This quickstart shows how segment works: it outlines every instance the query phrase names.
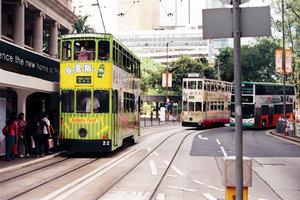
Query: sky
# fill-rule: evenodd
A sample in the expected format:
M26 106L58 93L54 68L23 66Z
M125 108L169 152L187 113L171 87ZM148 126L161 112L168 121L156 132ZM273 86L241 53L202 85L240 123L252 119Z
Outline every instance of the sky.
M176 23L175 16L171 17L167 17L167 13L175 13L175 1L178 5L177 10L178 15L177 20L177 25L185 25L189 24L193 25L197 25L202 23L202 11L196 9L199 8L204 7L207 2L216 1L218 0L190 0L191 4L191 14L190 21L187 14L188 6L187 0L161 0L160 18L160 25L175 25ZM73 6L75 10L75 14L79 15L90 15L88 22L91 26L95 28L96 32L104 32L104 29L100 15L99 9L96 4L97 0L73 0ZM118 11L117 4L117 0L98 0L99 2L106 32L108 33L117 34L117 13L123 11ZM269 5L270 0L250 0L242 5L240 7L246 7L265 6ZM230 0L221 0L227 2Z

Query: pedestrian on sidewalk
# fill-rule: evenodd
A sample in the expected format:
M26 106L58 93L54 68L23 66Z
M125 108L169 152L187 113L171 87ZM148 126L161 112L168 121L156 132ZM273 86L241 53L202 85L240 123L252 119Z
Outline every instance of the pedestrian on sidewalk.
M24 157L23 153L22 152L22 146L23 144L25 148L25 152L26 157L29 157L29 148L27 138L27 132L26 134L27 125L26 121L24 119L24 113L19 113L18 118L18 134L19 138L18 143L18 156L20 157Z
M43 157L45 153L48 154L49 154L48 139L52 138L50 128L50 124L51 126L49 119L49 114L47 113L45 113L43 119L42 118L43 126L42 142L44 143L41 144L42 156Z
M6 160L9 161L12 159L14 160L15 158L15 153L17 152L13 152L13 148L16 143L17 143L18 139L18 125L17 120L16 113L11 113L10 116L8 123L7 123L9 127L9 133L6 137Z
M43 128L42 126L43 122L42 123L41 119L38 114L37 114L35 118L35 120L32 130L33 128L33 136L35 145L36 153L36 157L38 158L43 154L42 152L43 140L42 142Z

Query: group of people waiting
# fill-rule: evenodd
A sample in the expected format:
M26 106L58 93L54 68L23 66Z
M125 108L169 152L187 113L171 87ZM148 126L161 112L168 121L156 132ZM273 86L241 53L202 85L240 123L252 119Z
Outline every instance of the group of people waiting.
M49 144L48 140L52 139L55 148L57 148L59 144L58 138L59 134L59 117L57 111L53 111L51 115L48 113L44 113L42 117L37 116L33 124L29 126L24 119L24 113L20 113L18 116L14 113L11 113L10 117L7 123L9 129L9 133L5 136L6 142L6 157L5 157L7 161L13 160L17 157L29 157L30 150L35 149L35 153L37 158L42 157L49 153ZM24 145L25 152L23 152L23 147Z

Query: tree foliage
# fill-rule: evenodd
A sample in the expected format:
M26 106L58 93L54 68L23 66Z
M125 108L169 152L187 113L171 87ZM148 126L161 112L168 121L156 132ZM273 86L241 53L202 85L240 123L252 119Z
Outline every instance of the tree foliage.
M161 80L161 73L165 71L165 67L161 64L157 62L156 63L153 59L147 58L142 58L141 61L141 88L142 94L147 95L155 95L160 94L162 93Z
M253 45L246 45L242 46L241 51L242 78L243 81L270 82L275 82L279 80L279 76L275 72L275 49L279 48L278 42L271 38L270 39L264 38L259 40L257 44ZM234 66L233 49L228 47L222 50L216 58L215 63L215 68L217 69L219 64L221 80L230 81L231 83L234 79Z
M181 95L182 89L182 79L187 77L189 73L197 73L203 75L203 70L205 66L208 66L208 61L205 59L197 58L199 59L193 59L189 56L183 55L178 59L179 60L173 61L169 64L169 73L172 73L172 80L173 80L172 84L172 88L169 89L170 93L170 94L174 94Z
M284 17L285 41L286 41L285 46L286 50L287 48L292 49L293 53L293 67L295 74L300 73L300 5L300 0L284 0ZM272 20L272 25L275 29L276 30L282 34L282 4L281 0L273 0L271 5L275 13L275 14L280 17L274 18ZM282 45L282 40L281 43ZM296 80L298 79L293 79Z
M86 15L84 16L79 15L76 17L78 17L76 21L74 22L73 27L73 33L95 33L95 29L93 28L88 24L87 25L87 20L89 16L90 15Z

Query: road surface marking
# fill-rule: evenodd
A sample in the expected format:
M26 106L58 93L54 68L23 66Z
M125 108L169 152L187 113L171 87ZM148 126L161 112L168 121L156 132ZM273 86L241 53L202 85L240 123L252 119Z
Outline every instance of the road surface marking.
M270 132L274 131L276 130L271 130L267 131L264 133L268 135L276 138L287 142L290 143L300 146L300 143L289 140L279 136L271 134Z
M200 184L200 185L204 185L206 184L202 182L197 180L193 180L194 182Z
M226 191L223 189L212 186L206 186L209 188L221 191Z
M228 156L223 146L220 146L222 152L225 157L227 157Z
M150 164L152 176L153 175L155 176L158 175L156 166L154 161L152 160L150 160L149 162Z
M217 145L221 145L220 141L217 139L216 138L216 142L219 144Z
M165 195L162 193L158 193L156 197L156 200L165 200Z
M168 174L167 176L171 177L175 177L175 178L179 176L175 175Z
M186 191L194 192L197 190L193 189L186 188L173 186L168 186L169 188L181 190Z
M202 137L202 135L198 135L198 138L202 140L208 140L208 138L206 137Z
M171 165L171 167L177 174L181 176L185 176L185 174L173 165ZM165 161L163 162L167 165L171 164L169 163L171 162Z
M218 199L214 197L209 193L203 193L204 196L209 200L218 200Z

